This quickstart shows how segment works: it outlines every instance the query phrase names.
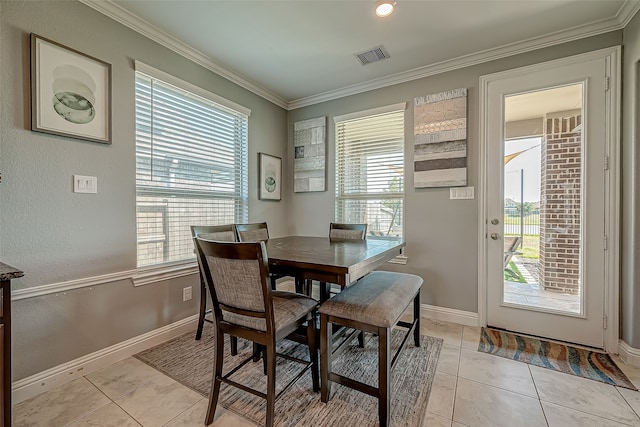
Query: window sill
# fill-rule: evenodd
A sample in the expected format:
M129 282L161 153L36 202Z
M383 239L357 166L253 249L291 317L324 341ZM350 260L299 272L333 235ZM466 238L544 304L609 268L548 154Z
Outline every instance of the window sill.
M185 276L198 273L198 266L196 261L188 261L175 264L164 265L157 267L150 267L138 269L136 274L133 279L134 286L142 286L158 282Z
M388 261L388 263L406 265L408 261L408 257L404 255L399 255L395 257Z

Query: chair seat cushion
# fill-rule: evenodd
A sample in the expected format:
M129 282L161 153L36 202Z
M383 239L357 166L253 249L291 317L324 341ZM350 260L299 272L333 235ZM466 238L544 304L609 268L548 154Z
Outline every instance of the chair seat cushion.
M289 325L299 319L306 317L307 314L317 307L317 301L304 295L295 293L279 291L272 291L273 306L274 318L276 333L284 327ZM262 331L266 331L266 321L263 319L249 317L229 312L223 312L223 316L225 321L238 325Z
M325 302L320 306L319 313L341 318L348 319L378 327L392 327L397 321L418 292L423 282L421 277L409 274L381 271L377 271L369 274Z

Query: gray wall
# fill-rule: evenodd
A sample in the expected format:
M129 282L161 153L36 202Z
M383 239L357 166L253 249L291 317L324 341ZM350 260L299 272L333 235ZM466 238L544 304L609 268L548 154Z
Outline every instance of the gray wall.
M468 87L468 186L478 187L479 179L479 76L621 44L623 32L617 31L602 35L441 74L291 111L288 118L290 131L295 121L322 116L329 116L328 189L325 193L297 193L292 196L291 217L297 234L326 235L329 219L334 217L335 177L333 173L335 165L335 142L333 133L333 116L401 102L408 102L405 118L405 226L406 254L409 258L406 266L391 266L387 268L421 275L425 281L422 291L422 303L471 312L478 312L478 200L449 200L449 188L413 189L413 101L414 97L462 87ZM289 131L289 171L293 162L292 133Z
M625 28L623 34L624 47L623 68L623 91L622 146L621 150L622 166L622 242L621 261L622 265L621 278L621 329L622 339L633 348L640 349L640 197L638 193L640 189L640 162L638 146L640 142L640 12Z
M282 157L286 157L286 111L205 69L78 2L1 1L0 6L0 92L1 96L0 135L0 260L25 271L25 277L15 281L14 290L130 270L136 268L134 60L139 60L206 89L252 110L249 122L249 183L257 183L257 152L263 152ZM17 380L190 316L197 312L197 277L191 276L135 288L129 280L17 301L14 305L14 356L13 379ZM113 145L107 145L54 136L30 131L29 72L29 35L31 31L112 64ZM275 202L257 201L256 185L250 185L250 221L268 220L272 236L287 235L287 201ZM72 174L98 176L98 194L75 194L71 192ZM194 300L182 303L182 286L194 285ZM288 180L282 194L288 193Z

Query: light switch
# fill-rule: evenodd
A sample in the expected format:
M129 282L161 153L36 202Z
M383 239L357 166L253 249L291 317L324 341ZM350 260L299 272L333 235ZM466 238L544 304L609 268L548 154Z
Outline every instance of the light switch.
M97 177L88 176L74 175L73 178L73 193L97 193Z
M474 199L474 187L455 187L450 189L450 198L451 200Z

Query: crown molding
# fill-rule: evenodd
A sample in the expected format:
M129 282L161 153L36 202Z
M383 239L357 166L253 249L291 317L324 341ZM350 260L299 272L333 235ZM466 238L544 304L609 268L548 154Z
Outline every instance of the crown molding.
M541 36L462 56L411 70L329 91L295 100L288 101L271 91L251 82L242 76L216 63L204 54L181 41L109 0L77 0L113 19L238 85L287 110L291 110L394 85L459 69L527 52L617 30L623 29L640 9L640 2L635 0L627 0L621 7L615 17Z
M617 15L617 17L620 23L622 28L626 27L631 20L640 9L640 1L633 1L627 0L621 7Z
M244 77L216 63L203 53L193 48L148 22L138 17L109 0L77 0L82 3L147 37L211 71L269 101L285 109L288 107L288 102L276 94L248 80Z
M585 25L509 44L421 67L411 70L326 92L292 101L288 105L288 110L291 110L373 90L443 73L523 53L617 30L624 28L623 22L630 20L640 7L640 2L635 2L635 7L624 8L631 2L627 1L615 18L608 19ZM625 16L621 16L624 9Z

